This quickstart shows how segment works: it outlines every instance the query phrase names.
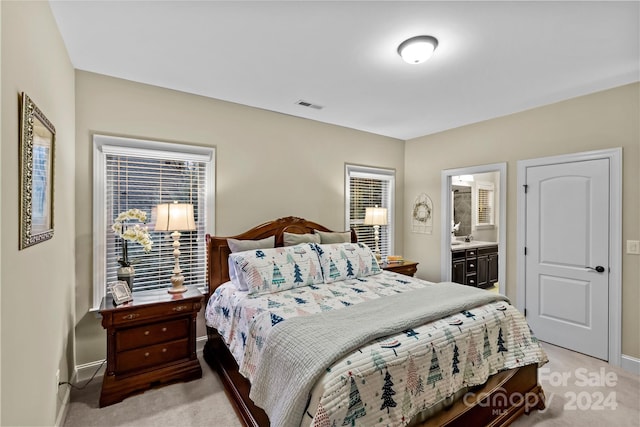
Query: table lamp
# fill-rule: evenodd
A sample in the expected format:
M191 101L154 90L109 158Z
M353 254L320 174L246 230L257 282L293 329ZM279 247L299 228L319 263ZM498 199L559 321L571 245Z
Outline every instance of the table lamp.
M167 291L170 293L180 293L184 292L188 289L183 285L184 279L179 263L180 249L179 251L180 243L181 231L192 231L196 229L194 217L194 209L192 204L173 202L175 203L166 203L157 205L156 210L156 218L155 231L172 231L171 236L173 239L173 254L175 259L175 263L171 279L172 287Z
M388 215L387 208L375 206L374 207L367 207L365 214L364 225L372 225L374 229L375 247L374 252L377 260L380 261L381 258L379 246L379 229L381 225L388 225Z

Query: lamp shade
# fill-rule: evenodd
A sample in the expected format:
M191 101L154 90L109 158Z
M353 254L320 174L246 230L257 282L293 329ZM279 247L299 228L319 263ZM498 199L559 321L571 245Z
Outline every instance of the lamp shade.
M388 225L388 217L387 208L381 207L367 207L365 214L364 225Z
M175 202L171 203L158 204L156 208L156 218L155 231L191 231L196 229L194 217L194 209L192 204L180 203Z

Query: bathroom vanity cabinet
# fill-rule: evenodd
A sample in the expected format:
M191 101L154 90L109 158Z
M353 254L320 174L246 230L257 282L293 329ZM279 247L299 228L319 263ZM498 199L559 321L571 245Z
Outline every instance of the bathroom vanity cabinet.
M464 247L452 249L452 281L458 283L476 287L480 287L484 288L493 286L498 280L498 246L494 245L488 246L468 247L472 245L464 245Z
M498 280L498 249L497 245L492 247L482 248L477 248L477 287L492 287Z

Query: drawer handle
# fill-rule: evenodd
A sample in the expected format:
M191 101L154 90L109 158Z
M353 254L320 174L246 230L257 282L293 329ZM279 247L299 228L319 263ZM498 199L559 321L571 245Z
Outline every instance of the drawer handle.
M166 347L165 349L164 347L162 350L163 353L166 353L167 351Z
M144 335L147 336L150 334L150 330L149 332L148 330L144 332Z
M162 329L162 332L166 332L167 330L166 326L165 328L164 326Z
M475 283L474 280L472 280L468 281L472 284Z
M470 264L470 268L473 268L474 266L474 264Z
M140 316L138 313L131 313L133 314L129 314L122 317L123 320L131 320L136 318Z
M171 310L178 312L182 311L187 309L187 306L185 305L182 305L175 307Z
M147 351L144 355L145 357L149 357L150 353L148 352Z

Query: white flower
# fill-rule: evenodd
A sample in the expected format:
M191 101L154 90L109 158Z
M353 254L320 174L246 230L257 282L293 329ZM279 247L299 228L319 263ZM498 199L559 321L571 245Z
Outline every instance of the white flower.
M116 218L112 227L112 230L121 238L140 244L143 248L145 252L150 252L153 244L148 231L148 227L142 227L139 223L132 226L123 227L123 222L129 220L136 220L140 222L145 223L147 219L147 215L144 211L137 209L130 209L119 214Z
M147 217L146 213L144 211L137 209L131 209L123 212L118 215L118 216L115 220L116 223L121 223L126 220L133 219L140 221L138 222L146 223Z

